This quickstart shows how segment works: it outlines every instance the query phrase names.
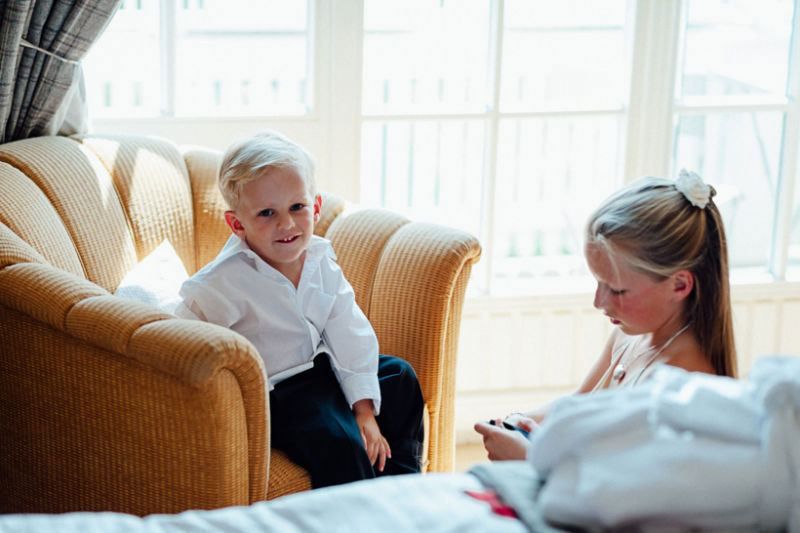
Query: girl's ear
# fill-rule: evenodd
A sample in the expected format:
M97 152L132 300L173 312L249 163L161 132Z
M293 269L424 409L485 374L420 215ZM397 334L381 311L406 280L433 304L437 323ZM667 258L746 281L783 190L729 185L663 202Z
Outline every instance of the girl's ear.
M321 215L322 199L321 195L316 195L314 200L313 211L313 218L315 224L319 221Z
M232 232L241 238L245 238L245 229L241 222L236 215L234 211L229 210L224 213L226 223L231 228Z
M672 274L673 294L680 301L688 297L692 292L694 285L694 277L693 273L687 270L682 270Z

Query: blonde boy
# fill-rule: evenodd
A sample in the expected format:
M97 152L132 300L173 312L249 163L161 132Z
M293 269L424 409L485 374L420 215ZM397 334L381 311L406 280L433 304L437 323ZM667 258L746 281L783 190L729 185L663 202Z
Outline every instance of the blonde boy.
M422 435L422 395L413 369L402 359L380 355L374 331L355 301L353 290L336 263L330 242L313 234L323 201L314 189L312 158L302 147L276 132L265 131L230 147L223 158L218 183L229 208L224 218L233 233L216 258L184 283L177 315L212 322L237 331L253 343L264 361L269 379L272 446L285 451L291 459L309 471L314 487L321 487L388 474L418 472Z

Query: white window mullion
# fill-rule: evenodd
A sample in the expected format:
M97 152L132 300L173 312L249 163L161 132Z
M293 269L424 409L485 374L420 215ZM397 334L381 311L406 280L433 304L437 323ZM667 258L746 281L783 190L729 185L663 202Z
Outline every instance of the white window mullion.
M321 70L323 64L321 59L329 60L321 56L326 48L321 43L327 42L329 33L329 6L320 6L320 2L306 0L308 9L307 14L306 32L307 37L306 62L307 62L305 92L307 116L319 117L319 104L321 96L321 83L327 80Z
M788 252L791 236L791 222L794 209L795 183L798 177L798 150L800 146L800 74L800 18L797 13L800 0L795 0L795 11L790 48L787 89L790 105L784 116L784 125L781 162L776 197L774 231L769 260L769 270L777 280L785 280L788 258Z
M638 0L636 4L634 31L634 40L626 144L626 152L624 178L628 182L645 175L665 176L669 173L672 145L673 107L683 1Z
M326 108L324 115L330 162L329 172L331 181L327 189L356 202L360 200L360 162L362 122L361 118L364 2L360 0L341 2L330 0L318 0L318 7L328 10L330 23L327 57L329 88L328 94L320 97ZM322 54L322 49L318 45L317 50ZM321 83L319 88L323 89L326 85ZM319 62L325 61L320 54Z
M484 194L482 218L482 244L484 256L486 263L484 271L485 278L483 284L488 294L492 294L493 268L494 259L495 201L497 182L497 146L500 115L500 93L502 68L504 25L504 0L493 0L492 5L492 21L490 29L489 62L490 66L489 93L491 100L486 119L486 125L484 181Z
M176 71L176 32L177 28L176 19L177 0L161 0L160 5L161 79L162 88L161 93L161 116L168 117L175 117Z

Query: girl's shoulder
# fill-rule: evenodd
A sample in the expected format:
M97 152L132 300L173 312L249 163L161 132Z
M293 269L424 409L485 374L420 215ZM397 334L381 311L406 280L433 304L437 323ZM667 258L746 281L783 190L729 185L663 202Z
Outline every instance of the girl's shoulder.
M670 356L666 363L673 366L692 372L701 372L715 374L715 371L710 359L702 350L699 344L693 338L691 342L687 342L677 346L675 350L671 350Z

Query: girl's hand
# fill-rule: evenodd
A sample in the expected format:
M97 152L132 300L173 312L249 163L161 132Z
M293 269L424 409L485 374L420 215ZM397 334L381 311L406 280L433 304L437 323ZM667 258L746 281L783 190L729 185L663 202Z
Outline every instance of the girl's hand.
M504 421L529 433L532 433L539 425L534 419L526 416L520 413L512 413L505 418Z
M475 431L482 435L484 446L488 454L489 460L526 460L528 440L521 433L511 430L502 428L502 421L496 420L497 426L484 422L479 422L474 425Z
M391 451L388 443L381 433L373 412L373 405L371 400L367 399L365 400L360 400L353 405L356 421L360 429L365 449L371 464L376 467L378 471L383 472L387 458L391 458Z

